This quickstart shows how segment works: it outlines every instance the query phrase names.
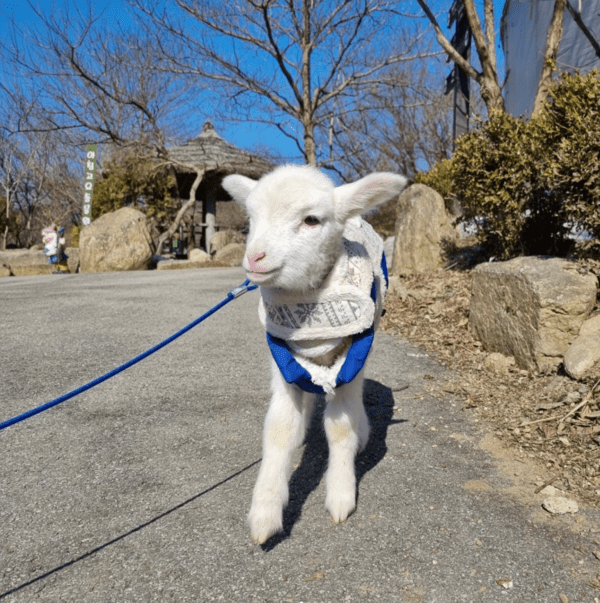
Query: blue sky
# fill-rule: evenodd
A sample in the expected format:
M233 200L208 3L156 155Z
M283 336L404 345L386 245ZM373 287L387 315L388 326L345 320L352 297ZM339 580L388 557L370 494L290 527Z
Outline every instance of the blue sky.
M265 141L265 133L261 127L249 125L243 128L237 125L218 132L229 141L243 148L251 148L258 144L266 144L270 147L277 149L285 155L296 155L296 147L285 137L276 131L269 133L269 138ZM10 28L9 22L14 19L18 26L24 28L35 28L35 15L25 0L10 1L0 0L0 36L6 38ZM92 0L93 10L97 14L102 10L102 19L110 21L119 21L125 24L127 20L126 2L122 0ZM31 0L32 4L39 7L43 12L50 12L56 7L62 7L66 5L83 7L87 6L87 2L72 0ZM435 12L439 14L439 24L445 27L447 23L447 12L451 4L451 0L430 0L430 5ZM496 7L496 18L499 25L504 0L494 0ZM501 49L497 49L499 56L501 72L503 67L503 58ZM415 1L410 3L415 5L411 12L415 14L421 12ZM200 116L196 131L199 132L205 116ZM482 0L478 0L478 4L482 4Z

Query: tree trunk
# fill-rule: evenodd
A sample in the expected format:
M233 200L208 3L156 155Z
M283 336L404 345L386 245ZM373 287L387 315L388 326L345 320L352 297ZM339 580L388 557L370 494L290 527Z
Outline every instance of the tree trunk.
M2 251L6 250L8 231L9 231L9 224L10 194L7 189L6 200L6 224L4 232L2 241L0 244L0 248Z
M316 153L316 147L314 139L314 131L312 123L309 122L308 124L304 126L304 151L307 164L312 165L316 165L317 160Z
M559 45L562 37L564 11L566 6L566 0L555 0L554 9L550 25L548 30L544 60L538 84L537 91L533 106L532 115L533 116L538 114L547 98L552 79L552 74L555 69L555 63Z
M307 164L316 165L316 147L314 139L314 132L311 81L311 56L312 52L311 43L311 35L310 12L309 2L304 0L302 8L303 13L302 52L302 90L301 119L304 131L304 152Z
M484 7L486 28L486 32L484 32L476 10L474 0L464 0L464 7L475 45L481 68L480 73L454 48L449 40L443 33L434 14L430 9L425 0L417 0L434 28L438 42L449 58L457 64L465 73L479 84L481 96L489 112L493 110L506 111L501 87L498 81L498 76L494 43L493 16L493 3L489 0L485 0Z
M173 222L166 232L161 233L158 239L156 249L159 254L162 246L166 240L170 239L177 230L188 209L194 205L196 201L196 192L203 179L206 170L197 170L195 179L190 190L189 198L178 212Z
M505 111L505 107L501 87L498 80L498 76L494 41L493 18L493 5L491 0L485 0L484 8L485 14L486 32L484 32L475 7L474 0L464 0L465 10L481 66L481 71L475 79L480 85L482 98L485 103L489 113L493 110ZM486 28L492 27L491 32Z

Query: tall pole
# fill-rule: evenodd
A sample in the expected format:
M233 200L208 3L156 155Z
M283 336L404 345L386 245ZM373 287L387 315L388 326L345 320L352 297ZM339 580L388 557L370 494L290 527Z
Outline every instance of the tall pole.
M454 98L453 123L453 141L469 131L470 89L470 77L455 63L453 69L446 81L446 95L453 90ZM456 30L451 42L454 47L466 60L470 61L471 39L471 32L465 10L463 0L454 0L449 12L448 28L456 23Z

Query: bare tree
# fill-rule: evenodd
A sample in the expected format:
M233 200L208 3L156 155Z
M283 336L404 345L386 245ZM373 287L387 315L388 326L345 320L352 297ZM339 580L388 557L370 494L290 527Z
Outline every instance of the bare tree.
M274 126L294 142L298 151L308 163L331 166L338 157L330 152L328 132L332 116L350 118L351 114L361 110L360 99L363 92L376 85L393 84L392 66L424 56L418 49L421 38L413 28L409 46L399 47L397 34L401 28L401 17L396 10L397 3L390 0L226 0L217 3L200 0L170 0L160 5L150 0L130 0L131 4L146 14L148 27L159 27L158 40L174 71L184 74L201 76L213 82L213 90L226 100L227 109L241 119Z
M80 153L88 142L135 149L142 161L152 156L159 170L166 163L174 163L168 155L168 141L175 141L188 134L193 124L180 118L191 101L191 88L180 74L165 68L163 54L157 52L155 40L138 28L132 30L113 22L109 28L93 11L91 2L87 2L87 9L63 7L62 12L44 13L29 2L39 21L34 38L30 32L13 29L13 37L2 42L3 57L10 62L15 73L27 75L22 81L32 82L32 87L21 92L23 98L36 97L37 111L30 111L19 119L13 130L21 133L50 132L60 135L64 149L70 148ZM4 87L5 96L10 99L11 88L20 83L12 82ZM176 230L180 218L176 217L168 232ZM187 202L186 209L194 206L193 202Z
M484 19L482 23L477 12L474 0L463 0L466 15L472 34L481 70L477 69L455 49L450 41L444 34L434 14L425 0L417 0L423 11L433 26L438 42L449 58L480 86L481 96L488 110L505 110L498 70L496 51L496 41L494 19L494 0L484 0Z
M64 224L68 222L76 223L83 193L81 174L73 172L74 166L66 157L59 137L53 132L32 132L24 133L17 132L3 135L0 139L0 186L5 204L3 211L3 236L1 245L4 249L9 241L20 247L28 247L38 239L41 228L53 222Z
M555 0L553 10L551 21L548 29L544 59L535 97L532 111L532 115L536 115L541 109L548 96L548 90L552 81L552 74L555 69L555 63L559 45L562 37L563 21L566 3L566 0Z
M15 192L25 178L25 171L18 166L14 147L6 136L0 137L0 185L3 190L3 201L5 206L1 218L4 223L4 227L0 244L0 250L6 249L10 227L11 214L11 210L13 206L13 199Z
M344 180L356 174L362 175L379 170L396 171L412 177L419 171L427 170L439 161L449 156L452 149L451 99L443 93L442 84L444 80L443 68L430 61L419 68L408 70L400 68L397 74L397 83L393 90L383 86L376 86L363 97L364 110L346 117L332 118L330 133L344 153L338 162L342 170Z
M445 35L426 0L417 0L434 29L438 43L451 60L455 62L466 74L479 84L482 98L489 112L494 109L504 111L505 109L495 50L496 40L494 25L494 0L483 0L483 24L480 19L475 4L475 0L462 0L469 25L471 29L480 66L479 70L460 55ZM592 45L596 53L600 58L600 45L582 19L580 11L575 10L568 0L554 0L553 13L548 29L542 69L539 78L532 114L535 115L541 108L547 97L547 93L555 67L555 62L562 35L564 11L568 9L574 20Z

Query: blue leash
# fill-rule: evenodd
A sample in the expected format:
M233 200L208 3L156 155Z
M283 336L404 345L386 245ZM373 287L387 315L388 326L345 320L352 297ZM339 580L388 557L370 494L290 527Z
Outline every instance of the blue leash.
M78 395L113 377L158 351L196 326L227 304L247 292L257 289L257 285L250 285L250 281L246 280L243 284L229 292L225 299L194 321L157 345L127 362L109 372L78 388L51 401L22 414L0 423L0 431L8 427L49 409Z

